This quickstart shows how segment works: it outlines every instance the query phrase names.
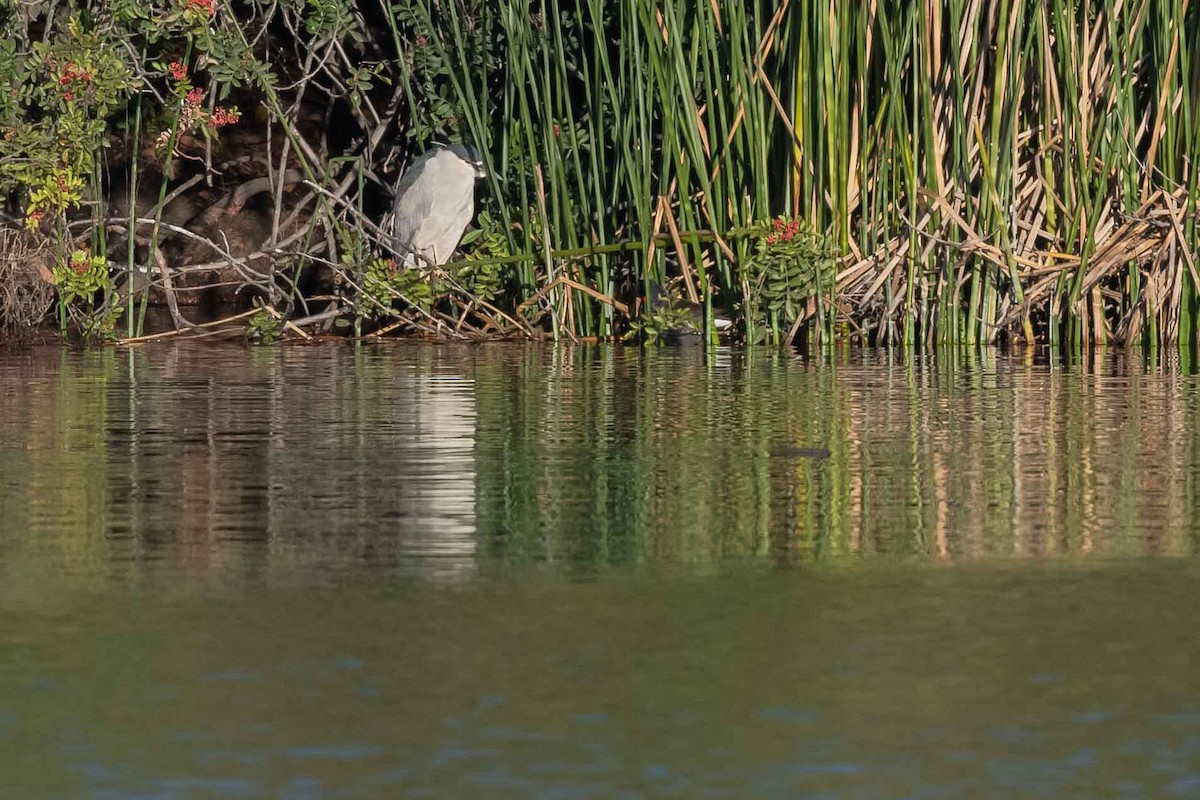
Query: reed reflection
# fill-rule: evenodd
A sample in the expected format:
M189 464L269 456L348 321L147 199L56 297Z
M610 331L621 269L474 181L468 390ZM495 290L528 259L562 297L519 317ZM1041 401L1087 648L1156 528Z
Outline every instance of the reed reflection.
M81 353L39 348L0 355L5 413L0 420L0 542L13 563L118 577L158 573L239 579L304 568L329 572L376 569L455 580L471 577L483 565L539 564L580 574L618 564L673 564L704 571L731 559L768 559L783 566L823 559L1125 558L1190 555L1196 548L1197 379L1176 365L1152 366L1116 353L1076 366L990 351L926 356L849 352L817 361L768 351L642 350L609 346L439 346L399 343L379 347L345 345L267 348L191 344Z

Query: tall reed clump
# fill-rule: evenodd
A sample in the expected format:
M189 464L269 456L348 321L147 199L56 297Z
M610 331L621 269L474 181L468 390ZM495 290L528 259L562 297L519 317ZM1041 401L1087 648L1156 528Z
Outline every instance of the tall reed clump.
M564 276L608 294L677 277L683 292L706 305L715 297L739 308L747 338L788 338L806 318L829 315L828 331L853 332L875 343L992 343L1002 338L1058 344L1195 341L1198 287L1196 146L1200 141L1197 53L1200 11L1187 0L1020 3L1013 0L929 0L893 3L697 2L634 0L548 4L540 11L518 3L419 3L421 19L450 29L441 46L462 46L461 28L488 29L496 71L455 74L452 81L471 138L486 143L496 163L493 197L525 234L514 246L535 256L542 249L532 234L543 231L552 248L568 253L626 239L640 245L634 252L526 262L520 274L526 295ZM841 260L834 286L803 285L809 301L784 320L767 311L755 259L755 226L778 213L793 214L830 241ZM584 292L559 284L554 307L565 331L610 333L613 309L590 302Z
M877 326L880 341L990 343L1003 336L1079 346L1085 343L1195 341L1197 176L1194 158L1200 129L1196 58L1200 11L1186 0L1021 3L1012 1L948 0L941 2L814 4L799 19L788 48L799 54L792 108L799 139L794 199L805 214L836 232L848 255L837 288L848 306Z

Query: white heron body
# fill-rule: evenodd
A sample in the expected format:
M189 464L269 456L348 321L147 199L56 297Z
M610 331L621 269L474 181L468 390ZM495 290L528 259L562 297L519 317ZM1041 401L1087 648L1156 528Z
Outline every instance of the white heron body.
M418 157L405 172L397 185L394 206L393 235L397 254L402 257L405 266L424 264L441 265L450 260L474 214L474 184L483 175L479 162L468 149L460 145L436 147Z

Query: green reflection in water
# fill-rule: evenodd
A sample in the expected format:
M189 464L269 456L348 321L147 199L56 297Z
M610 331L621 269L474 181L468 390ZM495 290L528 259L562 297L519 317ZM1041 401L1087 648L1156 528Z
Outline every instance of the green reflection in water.
M540 358L500 365L479 380L479 516L486 554L512 560L539 559L577 564L613 561L712 561L731 556L767 554L784 564L807 558L881 554L938 558L1070 555L1124 556L1192 553L1197 527L1191 513L1196 468L1194 379L1174 373L1149 373L1116 359L1093 370L1052 368L986 353L981 357L952 353L939 359L841 357L831 364L810 364L766 354L730 354L713 362L692 351L638 354L603 349L560 355L549 370ZM788 456L797 447L828 447L828 460Z
M1112 356L1088 367L1034 363L1031 356L950 352L939 357L845 352L816 362L769 351L656 350L604 347L435 347L404 343L393 346L264 348L182 345L117 352L22 351L1 355L6 412L0 426L0 542L33 565L102 574L258 575L296 568L349 568L364 562L445 577L469 577L479 565L535 563L576 571L623 563L713 566L729 559L762 558L783 565L821 559L874 558L962 559L1064 556L1115 558L1191 554L1196 543L1197 397L1194 377Z

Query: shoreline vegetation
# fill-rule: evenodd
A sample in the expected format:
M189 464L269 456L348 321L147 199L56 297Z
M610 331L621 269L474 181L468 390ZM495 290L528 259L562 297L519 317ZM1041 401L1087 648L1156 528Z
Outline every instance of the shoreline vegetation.
M0 93L0 339L49 322L73 339L137 341L147 337L147 308L165 307L177 336L237 330L264 342L282 337L416 335L450 338L658 339L664 331L692 327L714 338L714 306L733 318L733 338L750 343L981 344L1026 342L1071 350L1106 343L1194 347L1200 335L1200 5L1193 0L902 0L897 3L782 0L568 0L546 3L499 0L44 0L0 0L0 70L12 88ZM477 190L477 217L454 260L440 267L402 268L389 246L391 192L405 164L437 141L472 143L483 155L489 176ZM210 309L235 307L222 324L196 324Z

